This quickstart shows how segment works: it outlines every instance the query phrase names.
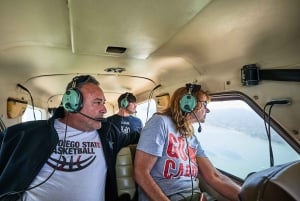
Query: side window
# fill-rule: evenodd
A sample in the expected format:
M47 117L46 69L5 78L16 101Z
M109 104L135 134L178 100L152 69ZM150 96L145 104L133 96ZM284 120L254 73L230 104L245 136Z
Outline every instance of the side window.
M34 110L32 106L27 106L27 107L23 115L22 116L22 122L30 121L35 120L40 120L48 118L46 117L46 113L43 109L35 107L34 106Z
M144 126L146 122L156 111L156 104L155 100L151 99L147 101L142 103L138 104L136 109L137 111L136 116L141 119L141 120Z
M210 111L206 117L205 123L202 124L202 131L203 132L196 134L202 146L209 158L216 167L240 178L245 178L249 173L258 171L270 167L270 155L269 148L265 126L263 118L259 115L243 100L225 100L221 101L214 101L208 104ZM274 165L276 165L300 159L299 155L275 130L271 129L271 136L274 159ZM197 130L198 124L195 124L195 130Z

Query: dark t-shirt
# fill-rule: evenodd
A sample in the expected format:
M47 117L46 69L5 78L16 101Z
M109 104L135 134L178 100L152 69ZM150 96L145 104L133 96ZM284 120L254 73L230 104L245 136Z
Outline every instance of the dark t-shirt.
M143 128L142 122L139 118L132 116L128 116L124 117L117 114L116 114L109 117L108 116L108 120L112 122L114 124L120 129L121 133L126 134L127 134L134 131L141 132L142 126Z

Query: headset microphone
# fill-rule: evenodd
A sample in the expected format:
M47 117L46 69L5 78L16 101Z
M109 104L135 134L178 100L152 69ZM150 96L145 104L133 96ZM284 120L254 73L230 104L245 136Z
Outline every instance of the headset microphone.
M198 129L198 133L200 133L202 130L202 128L199 120L197 116L193 110L192 112L193 114L197 120L199 125Z
M94 118L85 114L80 112L81 111L75 111L78 113L85 117L86 117L93 120L103 122L101 123L106 122L107 122L107 119L105 118ZM72 108L71 107L70 103L65 103L65 106L64 106L67 111L68 111Z
M105 118L94 118L83 113L82 113L79 111L78 113L85 117L86 117L93 120L103 122L101 123L107 122L107 119Z

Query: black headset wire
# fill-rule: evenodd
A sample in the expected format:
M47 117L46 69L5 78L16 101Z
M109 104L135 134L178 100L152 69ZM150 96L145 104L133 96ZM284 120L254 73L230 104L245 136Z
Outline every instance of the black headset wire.
M31 92L26 88L22 85L21 84L17 84L18 88L19 87L28 93L30 97L32 105L33 112L34 120L36 120L35 112L35 108L33 98Z
M161 84L159 84L153 88L150 92L148 98L148 102L146 116L146 121L148 121L149 112L150 108L150 102L153 96L154 91L158 88L161 87Z
M269 105L269 108L268 115L265 114L267 114L266 109L268 105L267 103L264 107L264 123L266 131L268 142L270 158L270 167L273 167L274 165L274 161L272 145L271 138L270 120L271 110L273 106L273 104Z
M148 121L149 112L150 108L150 103L151 99L153 96L154 90L151 90L149 94L148 101L147 109L146 116L146 121Z
M189 169L191 181L192 189L192 194L190 200L191 201L192 201L194 193L193 179L192 174L191 160L189 152L189 144L186 136L185 134L185 139L187 147L187 149L186 147L187 151L189 166L190 168Z
M60 159L61 160L63 151L61 152L58 160L56 165L53 169L50 175L43 181L34 186L30 187L29 188L18 191L9 192L4 194L0 195L0 199L7 196L14 195L18 194L20 199L20 201L23 201L22 194L23 193L27 191L31 190L40 186L48 181L53 175L58 168L59 164ZM67 113L66 120L64 137L63 144L63 150L64 148L66 139L67 129L68 126L67 125L68 121L69 113Z
M191 180L192 194L190 198L190 201L192 201L194 193L193 179L192 175L192 171L191 160L189 152L189 145L186 134L186 129L184 128L185 133L184 136L183 136L186 142L186 150L188 158L189 168L190 178ZM183 199L186 200L186 199L183 195L179 194L180 195L185 198ZM185 115L186 117L186 114Z

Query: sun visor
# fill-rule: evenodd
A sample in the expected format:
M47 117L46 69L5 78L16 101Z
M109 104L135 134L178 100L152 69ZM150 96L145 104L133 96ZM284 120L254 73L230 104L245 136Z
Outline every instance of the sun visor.
M27 107L28 102L24 100L17 99L9 97L7 100L7 117L10 118L15 118L21 116L25 111Z
M157 112L161 112L165 110L165 109L169 107L170 101L170 95L167 93L159 95L156 96L156 102Z

